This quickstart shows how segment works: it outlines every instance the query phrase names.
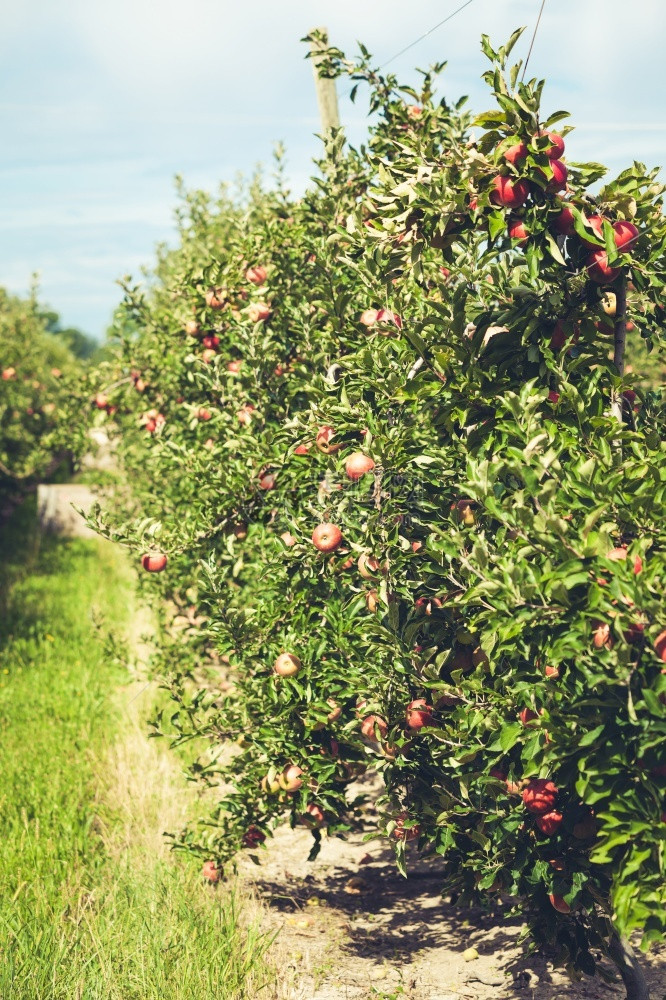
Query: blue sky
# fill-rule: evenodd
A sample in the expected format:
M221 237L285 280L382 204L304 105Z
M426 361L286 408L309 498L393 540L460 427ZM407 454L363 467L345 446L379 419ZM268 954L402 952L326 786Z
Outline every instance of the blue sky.
M39 272L42 299L62 314L62 320L101 338L120 295L115 279L152 262L155 243L173 238L174 174L181 173L188 185L208 188L270 160L275 141L286 143L288 174L296 190L303 186L318 148L318 121L311 69L299 40L312 26L328 25L332 42L352 53L361 39L381 63L455 9L463 0L342 0L239 3L217 0L24 0L0 7L0 285L24 294L34 271ZM545 110L571 110L577 130L567 143L571 159L600 159L617 172L636 158L654 166L666 163L663 49L666 36L666 3L654 0L548 0L530 64L530 75L546 76ZM403 79L413 79L411 68L448 58L441 91L451 98L468 93L475 111L490 106L480 75L487 66L478 46L482 30L501 43L517 25L534 25L541 0L478 0L391 65ZM341 102L341 115L351 141L358 141L365 127L363 103ZM527 33L519 53L525 55L529 39Z

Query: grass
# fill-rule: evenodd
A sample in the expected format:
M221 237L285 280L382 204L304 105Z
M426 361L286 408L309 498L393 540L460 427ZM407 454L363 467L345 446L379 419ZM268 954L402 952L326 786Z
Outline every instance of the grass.
M0 997L5 1000L233 1000L272 993L263 958L269 941L254 922L241 913L232 888L202 886L197 866L168 854L160 833L180 820L188 797L173 757L145 737L146 698L153 696L129 682L127 667L112 652L108 632L131 628L132 580L118 551L102 541L38 539L34 529L34 509L27 504L4 529L0 541L0 738Z

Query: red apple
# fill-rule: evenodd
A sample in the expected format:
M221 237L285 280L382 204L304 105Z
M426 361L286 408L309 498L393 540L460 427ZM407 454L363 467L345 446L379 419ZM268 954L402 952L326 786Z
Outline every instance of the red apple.
M331 552L338 548L342 541L342 532L336 525L329 523L322 523L313 530L312 541L315 547L320 551L326 553Z
M513 240L518 240L520 245L524 245L528 239L529 233L523 221L519 219L510 219L508 225L508 235Z
M560 675L559 668L555 666L551 666L547 665L544 670L545 677L559 678Z
M539 714L530 708L524 707L519 714L519 718L523 726L529 727L531 723L539 718Z
M251 322L256 323L265 321L271 316L271 309L267 304L259 302L261 303L252 303L248 308L248 316Z
M553 219L553 228L559 235L572 236L575 234L574 215L572 208L565 204L561 209L557 216Z
M606 622L593 622L593 644L596 649L608 648L612 648L613 641L610 624Z
M292 547L297 544L297 538L287 531L281 533L280 537L284 544L288 547Z
M294 454L300 456L307 455L309 451L309 446L303 443L298 445L294 449Z
M618 249L624 252L631 252L639 235L639 230L634 224L625 220L620 220L613 225L615 243Z
M593 215L588 217L584 217L584 223L585 227L590 228L597 237L603 242L604 238L603 229L604 218L599 215ZM586 247L592 250L599 250L599 244L581 237L581 244Z
M259 477L259 487L263 490L270 490L276 487L276 474L272 473L262 473Z
M302 817L304 824L310 827L322 827L325 823L325 814L319 805L311 803L306 806L305 815Z
M416 699L408 704L406 710L406 724L408 728L416 730L428 726L432 726L436 723L432 714L433 708L423 699Z
M201 330L200 324L194 320L190 320L185 323L184 329L186 334L192 337L196 337L200 334Z
M297 765L286 765L278 779L280 787L285 791L292 793L298 791L302 786L303 782L300 776L305 772Z
M95 398L95 404L98 409L102 410L106 410L108 406L108 397L103 393L98 393Z
M600 284L606 284L611 283L616 280L620 273L620 268L611 267L608 262L608 256L605 250L598 249L589 255L586 260L586 268L591 279Z
M395 840L408 842L417 839L420 835L420 828L417 826L412 826L408 829L405 829L404 823L410 819L408 812L401 812L395 819L395 826L393 830L392 835Z
M208 409L204 408L199 408L197 412L197 418L199 421L206 422L210 420L212 415Z
M554 909L563 914L568 914L571 912L571 908L561 895L555 894L550 894L549 899Z
M525 143L520 141L507 148L503 155L506 160L513 165L516 166L528 156L528 149Z
M274 673L282 677L287 677L296 676L300 671L302 664L300 659L294 654L283 652L276 659L273 666Z
M515 180L509 177L498 175L492 180L493 190L490 200L494 203L503 207L512 208L517 208L524 204L529 195L529 184L523 179Z
M361 731L364 737L377 741L379 735L382 739L387 737L388 731L388 724L382 717L373 714L364 718L361 723Z
M212 884L219 882L222 876L222 870L218 868L215 862L211 860L204 862L202 869L202 877Z
M141 564L144 570L151 572L160 572L164 570L167 564L167 555L163 553L146 553L141 558Z
M370 579L380 570L380 563L374 556L363 553L359 556L357 563L359 573L365 580Z
M208 334L202 338L202 344L205 348L215 350L219 345L220 341L218 336L213 334Z
M207 306L215 310L223 309L227 303L226 291L223 287L218 286L209 289L205 294L205 301Z
M550 390L547 397L548 401L552 404L555 405L559 402L560 394L554 390Z
M255 411L255 407L251 404L246 404L237 411L236 415L239 421L243 426L247 426L251 425L252 419L252 415Z
M557 799L558 789L552 780L544 778L537 778L529 781L527 785L522 792L522 800L527 810L534 815L543 815L553 811Z
M402 319L400 315L389 310L383 309L379 309L377 313L377 322L379 323L395 325L398 329L402 329Z
M558 830L563 820L562 814L556 811L551 811L537 816L535 822L538 828L546 835L551 836Z
M242 845L243 847L252 849L263 843L266 839L266 835L254 825L250 825L243 835L242 840Z
M226 362L226 368L228 372L235 374L239 373L241 371L243 363L242 359L237 359Z
M345 465L345 470L348 477L355 481L360 479L364 475L372 471L375 467L375 463L373 459L361 452L353 452L347 459Z
M551 159L550 164L552 171L552 177L547 178L545 171L539 171L542 176L547 179L546 190L551 193L556 193L565 189L567 184L568 170L564 163L557 159Z
M245 273L246 280L251 283L257 285L262 285L266 282L267 274L266 267L260 266L249 267Z
M564 155L565 147L565 143L563 138L560 134L550 131L542 130L538 133L538 137L546 136L550 139L551 145L544 150L549 159L554 160L558 160Z

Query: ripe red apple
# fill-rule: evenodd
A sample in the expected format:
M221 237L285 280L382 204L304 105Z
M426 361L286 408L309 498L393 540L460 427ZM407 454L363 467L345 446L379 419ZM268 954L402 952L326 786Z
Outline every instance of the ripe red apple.
M331 552L338 548L342 541L342 532L336 525L329 523L322 523L315 528L312 537L312 541L315 547L320 551L326 553Z
M523 245L528 241L529 233L523 221L519 219L510 219L508 225L508 234L511 239L519 241L519 245Z
M395 826L393 830L392 835L395 840L408 842L417 839L420 835L420 829L418 825L405 829L405 822L410 820L408 812L402 812L395 817Z
M184 329L186 334L192 337L196 337L200 334L201 330L201 326L196 320L190 320L185 323Z
M218 336L214 334L208 334L202 338L202 344L206 349L216 350L219 345L220 341Z
M554 160L558 160L564 155L565 147L565 143L563 137L559 134L551 131L541 130L538 134L538 138L546 136L550 139L551 145L544 150L549 159Z
M553 228L558 234L566 236L573 236L575 233L574 218L574 214L570 206L564 204L558 214L553 221Z
M524 707L519 714L519 718L522 724L527 727L531 723L539 718L538 713L529 708Z
M542 815L553 812L559 790L552 780L544 778L537 778L529 781L527 785L522 792L522 800L527 810L534 815Z
M506 149L503 155L506 160L513 165L516 166L526 158L528 154L528 149L526 145L523 141L519 141Z
M568 914L571 912L571 908L561 895L549 893L549 899L554 909L563 914Z
M270 490L276 487L276 474L272 473L262 473L259 477L259 487L263 490Z
M154 433L157 427L157 423L155 419L149 418L145 423L145 429L150 433Z
M303 782L300 776L305 772L297 765L286 765L278 779L281 788L289 793L293 793L299 790L302 786Z
M271 316L271 308L266 303L252 303L248 308L248 314L250 321L254 323L266 321Z
M434 610L440 609L443 605L443 601L437 597L431 597L421 596L415 600L414 606L417 611L427 616L431 616ZM471 663L471 649L469 652L470 661ZM466 649L468 647L462 647Z
M309 451L309 446L303 443L301 443L294 448L294 454L300 456L307 455Z
M446 280L450 277L451 273L450 269L449 268L444 266L440 266L439 270L444 279L445 280Z
M560 677L560 672L558 667L554 666L549 666L547 665L544 670L545 677L551 677L556 679Z
M559 402L560 394L554 390L550 390L547 397L548 401L552 404L555 405Z
M608 648L612 648L613 641L610 624L606 622L593 622L593 644L596 649Z
M373 459L361 452L353 452L347 459L345 465L345 470L348 477L354 481L358 480L364 475L372 471L375 467L375 463Z
M322 827L325 823L325 815L320 806L314 803L309 803L306 807L305 813L302 819L304 825L311 827Z
M160 572L164 570L167 564L167 555L163 553L146 553L141 558L141 564L144 570L151 572Z
M551 811L537 816L535 822L538 828L546 835L551 836L558 830L563 820L562 814L556 811Z
M639 235L639 230L634 224L625 220L620 220L613 225L615 243L618 249L625 253L631 252Z
M565 189L567 184L568 170L564 163L557 159L551 159L550 163L552 171L552 176L547 183L546 190L551 193L556 193ZM546 174L542 172L544 178Z
M226 368L228 372L235 374L239 373L241 371L243 363L242 359L234 359L236 360L231 360L226 363Z
M202 407L198 409L197 414L197 418L199 421L206 422L211 419L212 415L208 409Z
M223 309L227 303L226 292L224 288L218 286L208 289L205 295L205 301L207 306L215 310Z
M402 317L398 314L386 309L379 309L377 313L377 322L379 323L395 325L398 329L402 329Z
M334 454L342 448L342 443L332 443L335 433L334 427L328 426L323 426L318 429L315 441L317 447L323 454Z
M300 671L302 664L300 659L294 654L283 652L276 659L272 668L276 674L283 677L289 677L296 676Z
M297 538L287 531L281 533L280 537L284 544L288 547L293 547L297 542Z
M614 548L607 554L606 558L613 561L623 561L627 559L628 555L627 547L622 546ZM634 558L633 569L635 575L638 575L642 570L642 560L640 556L636 555Z
M386 738L388 731L388 724L382 717L372 714L363 719L361 725L361 733L367 738L377 741L378 737Z
M407 116L413 119L417 119L421 117L423 110L420 106L416 105L412 105L407 108Z
M266 839L266 835L254 825L250 825L243 835L242 840L242 845L243 847L252 849L263 843Z
M202 877L213 884L219 882L222 876L222 869L218 868L215 862L211 860L204 862L202 869Z
M490 199L494 204L509 208L517 208L524 204L529 195L529 184L523 179L515 180L509 177L498 175L492 181L493 190Z
M429 705L425 699L416 699L408 704L406 708L406 724L408 728L415 730L428 726L433 726L435 723L432 706Z
M488 771L489 775L499 781L506 782L508 775L508 770L500 765L496 765Z
M2 380L7 381L14 379L16 376L16 369L10 366L2 371Z
M265 267L258 265L259 266L249 267L245 273L246 280L251 283L259 286L265 283L267 276L267 271Z
M584 217L584 225L592 230L595 236L603 242L604 238L603 233L603 228L604 218L599 215L593 215L588 217ZM586 247L592 250L599 250L599 244L581 237L581 244Z
M591 279L600 284L606 284L611 283L616 280L620 273L620 268L610 266L608 262L608 256L605 250L597 249L587 257L585 266Z
M215 356L216 352L212 349L204 349L201 356L204 363L208 364L212 361Z
M95 404L98 409L102 410L106 410L108 406L108 397L103 393L98 393L95 398Z
M362 312L359 320L361 324L369 328L376 324L378 316L378 309L369 308Z

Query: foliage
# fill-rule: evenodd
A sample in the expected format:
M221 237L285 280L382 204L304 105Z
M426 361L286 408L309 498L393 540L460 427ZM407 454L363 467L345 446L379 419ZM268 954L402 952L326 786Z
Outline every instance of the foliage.
M604 167L562 163L550 131L567 116L540 114L543 81L518 82L520 67L505 68L517 34L498 52L482 40L492 66L485 78L498 106L477 117L434 97L434 72L415 91L372 70L367 52L356 65L330 49L328 73L348 72L371 86L370 108L381 113L365 147L353 151L333 132L311 190L300 200L255 186L244 197L189 195L180 216L181 246L161 255L149 288L129 284L117 325L120 365L103 376L113 389L121 452L132 481L132 495L97 519L101 530L140 553L157 549L169 555L166 571L144 583L168 603L158 664L175 706L155 719L156 732L204 746L190 777L227 788L209 822L178 834L176 844L225 863L239 847L255 849L283 817L312 827L315 854L323 828L336 835L367 822L347 788L367 768L382 775L379 821L404 871L408 850L427 847L443 856L443 888L471 902L499 893L524 914L535 939L550 942L571 974L596 972L593 950L611 951L615 934L641 929L645 946L664 935L666 677L656 638L664 630L665 486L663 389L623 376L623 345L630 317L645 351L662 360L666 229L657 174L636 163L592 195ZM555 782L550 812L530 810L532 780ZM343 542L323 553L311 541L318 523L339 527ZM614 226L622 219L638 226L638 238L619 250ZM373 468L356 479L345 463L357 451L373 458ZM273 669L283 651L296 657L291 677ZM238 742L231 761L221 751L230 739Z
M47 331L44 320L34 297L24 301L0 290L0 503L10 496L20 493L41 478L51 476L63 460L79 453L84 443L84 422L80 419L84 380L82 369L67 347Z

